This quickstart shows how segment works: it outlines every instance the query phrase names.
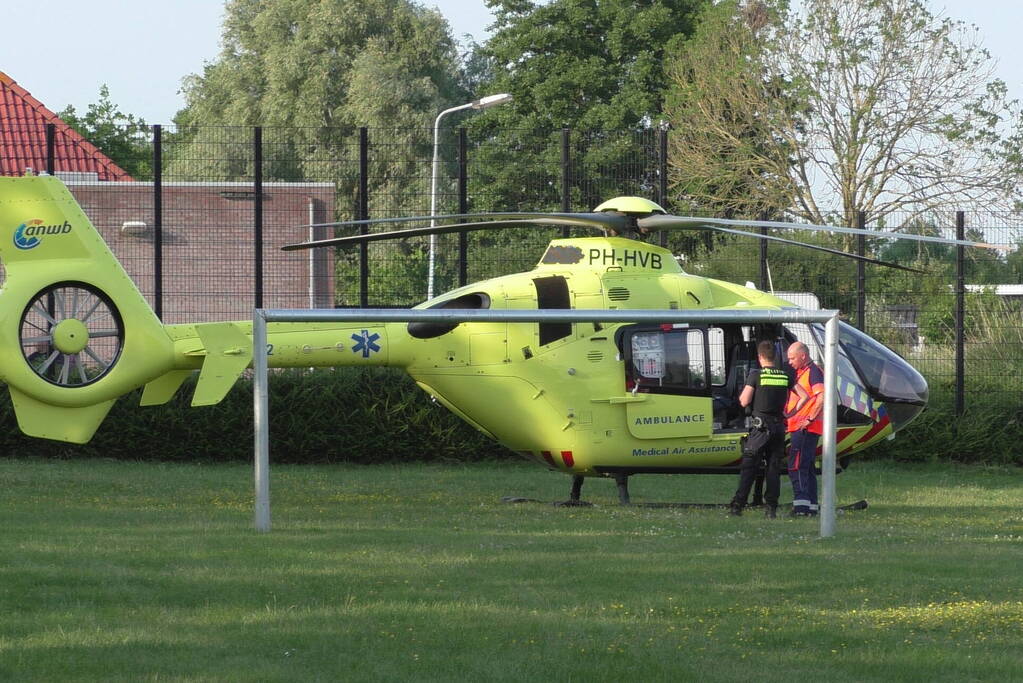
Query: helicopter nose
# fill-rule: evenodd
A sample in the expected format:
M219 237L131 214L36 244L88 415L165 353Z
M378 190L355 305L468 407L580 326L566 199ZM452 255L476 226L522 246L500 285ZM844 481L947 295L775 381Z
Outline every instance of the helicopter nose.
M915 419L922 411L925 406L921 404L912 403L889 402L885 404L892 427L893 431L898 432Z
M929 388L926 380L908 361L881 343L844 322L840 326L839 342L845 355L855 368L856 373L873 399L884 404L894 431L899 431L917 417L926 405L929 397Z

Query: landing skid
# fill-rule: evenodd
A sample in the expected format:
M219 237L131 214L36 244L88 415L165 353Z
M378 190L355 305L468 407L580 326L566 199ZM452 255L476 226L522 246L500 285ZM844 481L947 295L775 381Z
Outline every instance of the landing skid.
M727 503L666 502L641 502L639 503L629 503L629 507L648 508L703 509L728 509L731 505ZM592 507L596 504L586 501L545 501L533 498L510 496L501 498L502 503L516 504L523 503L530 503L547 504L557 507ZM862 499L856 502L836 507L837 511L856 511L868 509L868 502ZM747 505L744 509L763 507L762 504Z
M613 477L616 482L620 505L650 508L712 509L717 508L728 508L730 503L693 503L681 502L677 503L669 502L661 503L657 502L631 503L628 488L628 474L614 474ZM585 478L581 476L573 476L572 486L569 501L556 501L549 504L560 507L589 507L594 504L580 500L582 486ZM862 499L853 503L836 507L837 511L850 511L867 509L868 505L867 501ZM538 499L508 496L501 499L503 503L541 503L545 502ZM762 507L759 490L763 480L758 477L757 487L752 504L745 507Z
M517 504L524 503L530 503L549 504L558 507L593 507L594 503L576 500L556 501L551 502L533 498L510 496L501 497L501 503Z

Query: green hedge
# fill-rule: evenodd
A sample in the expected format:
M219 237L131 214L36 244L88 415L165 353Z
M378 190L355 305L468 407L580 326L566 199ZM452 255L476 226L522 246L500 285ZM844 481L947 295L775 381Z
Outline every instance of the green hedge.
M1023 466L1023 440L1021 436L1023 425L1023 402L1018 395L992 387L987 391L976 383L967 386L964 415L957 419L954 414L953 388L950 382L944 383L931 381L928 406L906 430L897 434L894 440L877 445L864 452L863 457L870 459L892 458L896 460L918 462L952 461L964 463Z
M388 368L346 369L277 372L270 383L271 457L274 462L309 463L349 462L363 464L408 461L469 461L514 455L430 400L404 372ZM253 453L252 383L242 380L218 406L195 408L189 407L194 381L187 382L169 404L157 407L138 407L138 392L119 400L91 442L82 446L25 437L18 429L9 400L0 401L1 453L55 457L104 457L122 459L197 460L251 460ZM1019 400L1008 406L1006 392L988 393L971 386L964 419L954 420L951 387L932 382L930 405L908 430L862 454L862 458L1023 465L1023 448L1020 444L1023 408Z
M404 372L387 368L347 369L306 371L288 371L274 374L270 383L271 457L274 462L309 463L347 462L364 464L397 461L468 461L512 454L429 399ZM119 399L90 443L77 445L26 437L19 432L9 399L0 401L1 453L64 457L104 457L120 459L201 460L251 460L253 456L253 398L251 381L242 380L219 405L195 408L189 407L195 378L185 384L170 403L156 407L139 407L139 391Z

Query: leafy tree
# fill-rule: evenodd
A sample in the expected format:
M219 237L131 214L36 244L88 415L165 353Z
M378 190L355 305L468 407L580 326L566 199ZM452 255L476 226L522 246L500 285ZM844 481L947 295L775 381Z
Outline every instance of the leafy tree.
M892 216L898 211L907 222L953 200L963 206L1010 206L1018 196L1020 131L1020 111L1016 102L1008 100L1004 83L992 77L994 63L980 43L975 29L931 13L923 0L805 0L800 13L779 14L778 29L760 32L755 61L744 61L748 52L741 51L732 61L733 77L698 81L692 69L676 68L674 86L685 105L675 108L671 121L676 130L726 130L730 132L717 148L705 144L702 157L676 156L675 170L696 202L715 200L703 187L716 191L715 175L734 163L733 175L742 173L742 165L754 168L753 178L785 179L797 213L814 222L827 222L829 207L840 206L839 221L848 222L862 209L871 221ZM743 82L739 94L712 93L720 101L737 104L738 114L731 107L699 108L691 99L713 87L732 87ZM734 119L747 124L753 121L775 144L758 147L737 133ZM741 23L722 21L706 24L719 33L711 43L748 47L741 33L733 37L720 35ZM774 7L758 0L732 6L737 13L754 6Z
M232 130L215 127L265 126L264 177L289 180L308 178L338 181L345 212L354 205L357 133L360 126L381 128L373 132L381 146L373 154L371 176L399 194L422 193L427 185L415 175L407 161L430 156L429 130L434 112L464 96L458 84L458 54L446 22L436 10L427 10L408 0L325 0L313 4L304 0L231 0L226 4L221 56L185 81L186 106L174 120L192 138L192 148L178 150L176 172L199 177L245 177L251 173L249 129ZM386 209L407 209L386 187L370 197L387 197ZM234 156L234 164L223 159Z
M457 51L446 22L436 10L427 10L408 0L328 0L312 3L305 0L229 0L225 7L223 46L219 59L207 65L202 75L194 75L185 81L186 106L176 120L183 125L252 125L351 129L371 122L365 120L366 104L352 106L359 99L358 88L370 88L366 95L389 100L371 108L391 116L391 125L428 125L430 110L457 97ZM368 69L386 70L386 81L379 83L358 82Z
M123 113L111 100L108 86L104 84L100 88L98 101L88 105L86 112L80 116L71 104L57 114L58 116L135 179L147 178L152 173L149 146L149 130L143 118Z
M956 246L898 240L889 242L878 250L881 259L907 264L914 264L927 269L931 275L940 277L947 283L955 277ZM1019 263L1020 255L1015 251L1005 255L992 250L967 248L963 251L964 261L964 276L968 284L994 284L1019 281L1013 265ZM915 234L943 237L947 237L949 232L940 230L932 223L903 227ZM968 228L964 234L965 239L980 242L988 241L982 230L977 228Z
M494 116L519 127L547 130L570 126L586 130L619 130L638 127L645 118L655 118L660 114L665 82L662 59L672 46L691 32L695 11L706 3L695 0L648 0L644 2L621 0L555 0L546 4L524 0L489 0L488 5L496 12L495 31L483 50L495 67L493 86L513 93L517 99L513 109L495 110Z
M604 178L614 168L621 168L636 154L639 144L631 133L657 126L667 82L663 68L663 57L692 30L694 16L707 0L554 0L545 3L528 0L487 0L495 15L494 33L476 58L488 61L485 93L510 92L515 103L490 110L469 120L467 124L484 147L490 163L476 172L484 174L490 193L477 208L546 208L537 205L537 193L543 193L547 208L558 208L561 151L560 128L575 130L572 154L576 168L585 167L587 178L607 180L586 185L578 182L573 189L572 207L589 209L604 199L608 187L617 184L621 191L640 192L640 187L621 178Z
M1023 283L1023 239L1016 242L1013 250L1007 257L1007 267L1009 271L1009 281L1017 283Z
M172 150L171 173L178 177L239 179L252 177L251 126L264 126L263 172L266 179L334 181L337 186L337 219L353 219L358 199L358 128L370 126L369 205L370 215L426 214L429 200L429 174L422 171L431 155L431 130L434 114L467 96L459 82L457 46L440 12L407 0L230 0L226 5L221 55L200 73L185 80L186 107L174 119L189 141ZM411 249L406 244L372 247L384 253L386 264L374 273L373 286L394 287L392 280L409 269L422 270L424 242L420 239ZM341 257L338 276L346 303L352 303L358 274L354 255Z
M669 152L672 198L689 211L702 211L730 216L779 215L795 203L794 191L787 174L777 172L787 167L791 150L772 128L771 107L775 106L786 83L768 83L765 62L765 48L776 39L782 16L780 9L762 2L742 5L736 0L725 0L704 10L696 30L669 59L666 70L672 84L665 102L665 117L674 123Z
M877 251L880 259L906 264L913 263L931 268L941 268L943 272L951 272L949 268L954 268L955 248L949 245L933 243L918 242L907 240L889 240L886 244L878 246ZM903 232L927 236L938 237L947 236L931 221L914 221L911 225L903 226Z

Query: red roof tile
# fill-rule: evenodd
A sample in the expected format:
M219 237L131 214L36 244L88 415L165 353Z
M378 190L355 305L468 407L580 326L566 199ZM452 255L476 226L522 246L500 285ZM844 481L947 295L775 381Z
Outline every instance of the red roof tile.
M27 167L37 171L46 169L46 140L45 123L55 123L54 152L54 172L95 173L100 181L133 181L129 175L7 75L0 71L0 175L22 175Z

